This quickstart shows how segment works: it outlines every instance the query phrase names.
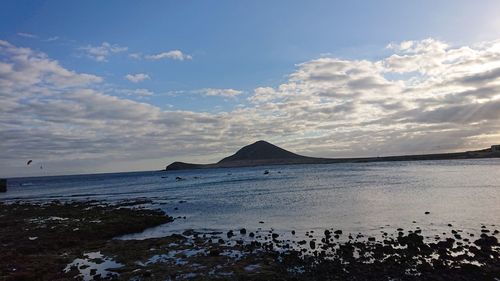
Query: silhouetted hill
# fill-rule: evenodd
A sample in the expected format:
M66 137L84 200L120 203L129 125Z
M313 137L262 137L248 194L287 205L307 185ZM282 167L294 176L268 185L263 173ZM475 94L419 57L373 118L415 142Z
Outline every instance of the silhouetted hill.
M173 162L172 164L168 165L166 169L169 170L181 170L192 169L196 169L203 168L199 166L204 166L199 164L194 164L182 162Z
M304 159L309 157L302 156L291 152L265 141L261 140L246 146L237 151L236 153L223 159L218 162L218 164L234 162L239 161L251 161L260 160L293 159Z
M176 170L193 169L212 168L235 167L245 167L265 165L302 164L318 164L341 163L357 163L370 162L393 161L413 161L436 160L466 159L481 158L489 158L500 157L500 151L494 151L490 148L474 151L448 153L412 155L373 157L345 158L317 158L304 156L293 153L265 141L261 140L240 149L236 153L213 164L196 164L180 162L175 162L167 166L165 170Z

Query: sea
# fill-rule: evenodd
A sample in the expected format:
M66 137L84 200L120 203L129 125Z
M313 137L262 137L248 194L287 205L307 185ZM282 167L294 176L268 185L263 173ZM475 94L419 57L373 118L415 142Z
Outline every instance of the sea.
M27 201L45 202L53 200L70 201L81 201L96 200L114 203L122 200L147 199L153 201L143 207L158 208L177 219L173 222L128 236L124 239L140 239L165 236L191 229L201 232L224 232L244 228L248 231L273 231L291 239L301 239L313 233L321 233L326 229L341 230L345 233L362 233L372 237L401 228L408 230L421 229L429 237L455 229L465 233L480 233L481 226L486 226L491 229L500 229L500 159L418 161L269 166L175 171L159 171L21 178L8 179L8 192L0 194L0 202Z

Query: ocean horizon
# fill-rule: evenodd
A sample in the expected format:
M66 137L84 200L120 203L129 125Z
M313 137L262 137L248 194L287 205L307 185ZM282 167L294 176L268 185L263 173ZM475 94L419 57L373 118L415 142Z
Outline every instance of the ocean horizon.
M394 229L418 226L432 234L439 233L448 228L447 223L459 224L463 229L480 229L480 223L500 224L500 219L497 215L500 211L500 190L497 181L499 175L500 159L476 159L472 160L450 160L394 162L291 165L279 165L241 168L223 168L196 170L135 172L22 178L9 179L8 193L0 194L0 200L5 202L18 200L39 202L62 201L89 201L94 200L112 202L141 199L152 200L146 206L150 208L159 208L179 220L132 236L141 239L181 233L189 228L203 232L220 231L242 228L253 229L262 228L288 232L292 230L303 233L310 230L321 231L330 227L338 228L348 232L379 234L381 229ZM295 239L304 238L298 234Z

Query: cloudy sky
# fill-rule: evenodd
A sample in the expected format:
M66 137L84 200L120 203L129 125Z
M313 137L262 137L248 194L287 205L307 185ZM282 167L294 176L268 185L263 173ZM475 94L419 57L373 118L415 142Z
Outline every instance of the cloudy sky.
M16 1L2 1L0 19L0 177L161 169L175 160L199 162L215 161L256 140L264 139L303 155L328 157L368 156L442 152L484 148L500 141L500 1L402 1L296 1L90 1ZM35 164L26 166L30 158Z

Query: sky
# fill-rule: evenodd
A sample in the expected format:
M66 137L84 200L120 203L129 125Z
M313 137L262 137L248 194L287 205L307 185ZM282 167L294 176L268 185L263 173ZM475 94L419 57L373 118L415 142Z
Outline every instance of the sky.
M233 1L44 1L4 0L0 11L0 177L30 176L148 170L159 170L174 161L210 163L233 153L243 146L262 139L304 155L326 157L378 156L459 151L485 148L500 141L500 1ZM32 158L33 164L25 165Z

